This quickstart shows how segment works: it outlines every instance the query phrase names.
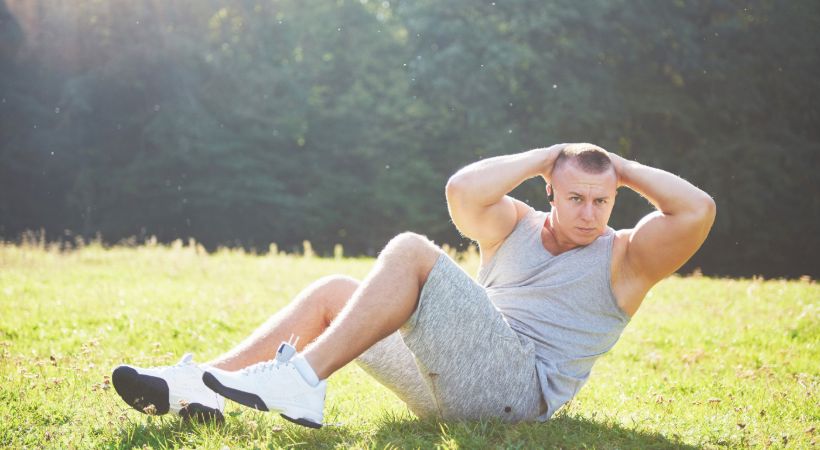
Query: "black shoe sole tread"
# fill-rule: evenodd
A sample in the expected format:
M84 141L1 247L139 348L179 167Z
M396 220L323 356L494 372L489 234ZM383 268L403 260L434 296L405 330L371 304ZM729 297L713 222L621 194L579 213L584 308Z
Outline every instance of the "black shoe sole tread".
M131 367L127 366L119 366L113 371L111 380L118 395L129 405L141 413L155 415L162 415L170 412L169 395L169 389L166 381L162 378L141 374ZM178 414L184 419L192 419L202 421L224 421L224 417L219 409L211 408L198 403L191 403L181 409ZM154 405L153 411L148 410L150 405Z

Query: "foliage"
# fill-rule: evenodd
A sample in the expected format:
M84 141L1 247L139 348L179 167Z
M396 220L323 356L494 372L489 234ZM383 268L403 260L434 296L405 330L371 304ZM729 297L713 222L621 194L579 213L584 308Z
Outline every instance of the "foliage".
M44 228L53 238L69 232L87 237L100 233L107 242L156 235L162 242L193 236L211 249L224 244L266 249L271 241L291 250L307 238L325 255L339 242L354 254L374 254L393 234L410 229L463 248L464 244L449 222L442 191L449 174L477 159L561 142L590 140L627 157L680 174L713 195L718 205L717 225L701 252L684 268L719 274L818 275L820 244L819 150L820 128L817 31L820 27L820 4L806 0L778 4L764 0L737 3L727 0L540 2L437 2L299 1L168 2L80 0L67 5L37 0L0 0L0 128L0 235L12 239L27 229ZM636 194L623 192L613 220L615 227L630 227L649 209ZM513 193L539 209L546 208L542 185L529 181Z

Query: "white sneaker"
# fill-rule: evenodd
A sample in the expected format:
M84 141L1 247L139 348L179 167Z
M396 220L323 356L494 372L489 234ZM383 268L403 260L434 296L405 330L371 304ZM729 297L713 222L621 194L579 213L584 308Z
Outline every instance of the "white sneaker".
M327 383L324 379L315 386L311 386L302 376L289 360L295 353L295 348L284 341L279 348L276 359L255 364L239 371L232 372L208 367L202 377L204 384L219 394L240 404L264 411L277 411L284 418L297 424L313 428L320 428L322 424L324 403Z
M171 412L185 418L193 418L201 420L223 421L224 399L205 386L202 381L202 375L208 366L199 366L192 361L192 354L188 353L175 365L149 368L144 368L122 365L114 369L111 380L116 391L126 403L141 412L154 415L159 415Z

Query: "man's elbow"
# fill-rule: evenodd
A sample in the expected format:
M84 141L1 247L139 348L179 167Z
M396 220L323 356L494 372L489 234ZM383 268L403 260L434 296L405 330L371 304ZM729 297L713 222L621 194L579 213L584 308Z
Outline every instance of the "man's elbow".
M682 208L678 216L679 220L692 230L698 230L698 233L705 238L708 234L714 222L716 215L716 205L714 200L709 195L700 190L696 195L691 195L686 198L685 207Z
M449 178L445 187L445 191L447 198L452 198L460 194L464 189L464 182L462 178L457 174Z
M716 215L716 204L713 198L704 192L697 201L697 205L696 208L697 214L707 233L711 228L714 222Z
M710 222L713 221L716 215L716 204L713 198L707 194L704 193L703 199L701 199L703 214L708 218L709 218Z

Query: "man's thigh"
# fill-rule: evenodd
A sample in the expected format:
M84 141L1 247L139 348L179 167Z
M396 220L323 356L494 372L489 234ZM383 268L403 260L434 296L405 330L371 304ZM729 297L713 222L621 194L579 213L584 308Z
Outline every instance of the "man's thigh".
M479 285L450 258L443 253L436 262L422 289L417 309L400 331L406 344L414 354L421 373L430 388L441 416L446 419L474 419L495 417L512 422L533 419L542 412L543 406L535 365L533 343L514 332L488 298L483 287Z

